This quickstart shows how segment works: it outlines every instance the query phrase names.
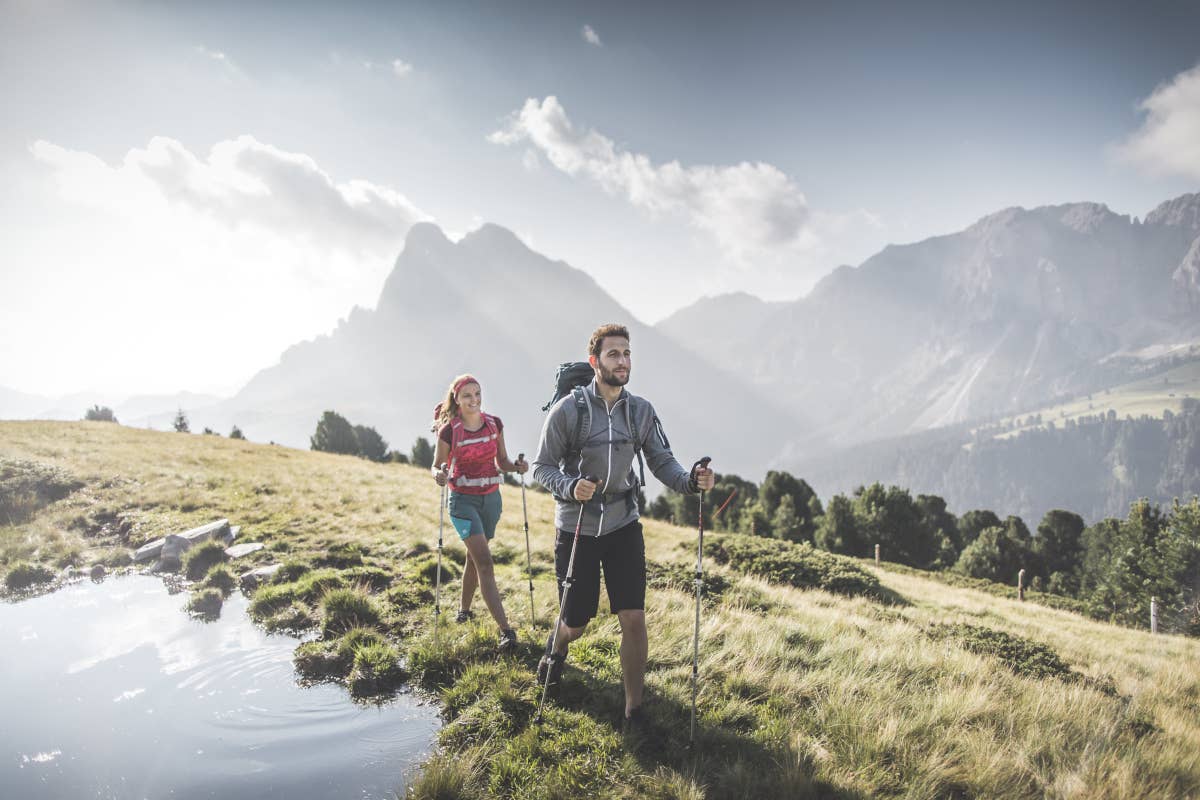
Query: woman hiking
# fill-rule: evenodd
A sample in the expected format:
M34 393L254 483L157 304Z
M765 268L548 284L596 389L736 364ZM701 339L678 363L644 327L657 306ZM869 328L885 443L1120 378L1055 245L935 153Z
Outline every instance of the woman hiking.
M450 385L443 401L435 407L433 429L437 436L437 446L432 473L439 486L450 485L448 509L452 523L466 547L468 556L462 579L462 598L456 622L466 622L473 617L470 606L478 586L486 606L500 629L499 647L501 651L513 651L517 642L516 632L509 625L496 582L489 542L493 537L502 509L500 489L502 472L515 471L524 474L529 464L522 458L515 462L508 459L500 418L483 412L481 387L477 379L467 374L458 376Z

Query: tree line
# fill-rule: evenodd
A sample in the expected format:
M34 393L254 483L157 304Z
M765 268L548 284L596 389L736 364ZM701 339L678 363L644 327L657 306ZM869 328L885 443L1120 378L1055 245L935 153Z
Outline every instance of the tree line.
M310 438L310 448L315 451L352 455L378 462L408 463L427 468L432 465L435 452L431 443L424 437L418 436L408 453L389 449L388 443L373 427L353 424L339 413L330 410L324 412L318 422L314 433Z
M876 483L834 495L825 506L807 482L784 471L769 471L760 486L736 475L719 475L713 490L706 494L703 512L705 528L808 543L831 552L869 558L879 544L883 559L925 570L948 571L975 578L1013 585L1021 569L1030 588L1079 600L1091 617L1147 628L1150 598L1158 598L1161 628L1200 636L1200 497L1163 507L1142 498L1132 503L1125 518L1110 517L1088 527L1080 515L1060 508L1047 512L1033 532L1019 516L1001 517L989 509L975 509L956 516L942 497ZM665 492L645 507L648 516L689 526L698 523L699 497Z
M952 506L997 508L1029 518L1039 518L1054 508L1071 508L1089 521L1125 514L1130 505L1141 497L1166 506L1173 498L1186 496L1200 487L1200 400L1183 398L1180 413L1166 412L1163 417L1121 418L1111 409L1075 419L1038 421L1036 415L1023 421L1034 426L996 439L994 429L972 429L963 425L861 445L803 462L797 470L828 490L845 491L872 480L905 485L944 497Z

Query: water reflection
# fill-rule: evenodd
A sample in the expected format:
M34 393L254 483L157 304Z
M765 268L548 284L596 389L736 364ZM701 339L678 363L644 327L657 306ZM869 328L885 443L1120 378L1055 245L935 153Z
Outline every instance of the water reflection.
M245 796L270 798L391 797L410 768L428 752L437 724L436 709L404 697L381 708L355 706L337 686L297 687L290 658L297 640L258 631L245 617L246 600L236 594L227 601L219 621L204 624L182 613L187 594L169 595L158 578L131 576L98 584L80 583L46 596L14 604L0 604L0 692L4 723L0 727L0 796L18 798L187 798Z

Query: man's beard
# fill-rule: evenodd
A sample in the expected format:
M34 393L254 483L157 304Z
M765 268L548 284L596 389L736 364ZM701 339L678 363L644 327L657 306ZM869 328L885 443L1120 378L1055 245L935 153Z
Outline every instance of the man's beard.
M619 376L613 371L606 370L603 366L599 366L599 370L601 382L608 386L617 387L624 386L628 381L631 370L627 370L624 376Z

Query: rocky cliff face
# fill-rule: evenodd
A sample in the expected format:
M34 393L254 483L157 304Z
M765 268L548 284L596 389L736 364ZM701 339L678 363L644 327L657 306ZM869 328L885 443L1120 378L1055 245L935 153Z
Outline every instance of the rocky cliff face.
M718 350L761 387L789 399L836 443L845 444L1021 409L1061 394L1086 391L1118 380L1137 366L1129 354L1199 336L1196 315L1200 293L1200 195L1187 195L1160 205L1141 223L1092 202L1032 209L1009 208L986 217L962 232L907 245L889 246L856 268L840 267L817 285L808 297L785 305L755 309L759 321L739 330L748 314L730 314L731 326L710 310L730 305L721 299L707 300L714 324L700 340L682 337L681 323L690 313L686 309L659 324L662 330L702 351ZM811 446L812 442L797 442L793 450Z

